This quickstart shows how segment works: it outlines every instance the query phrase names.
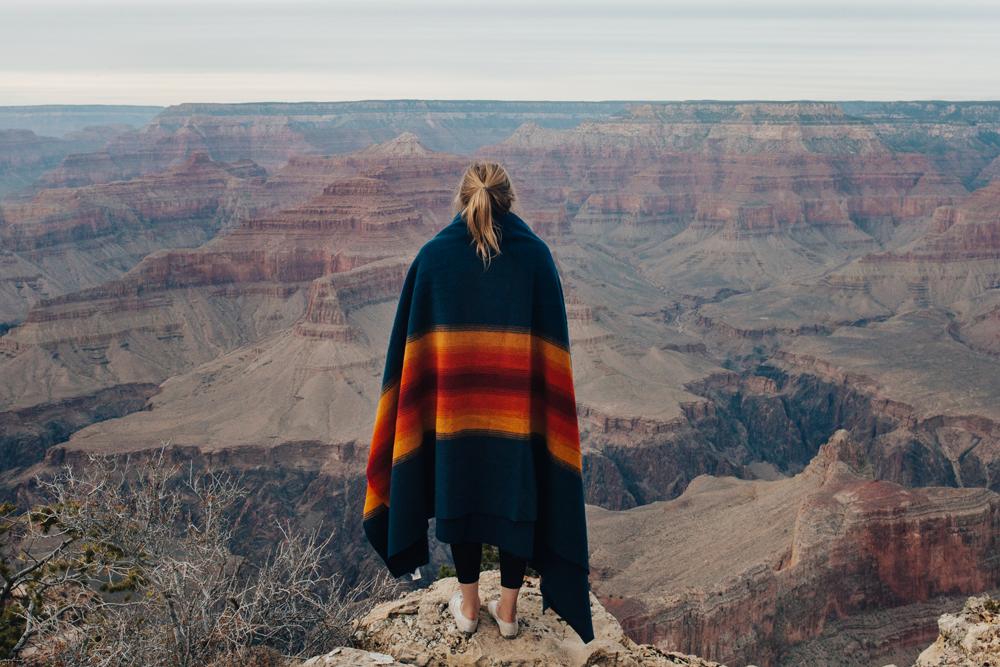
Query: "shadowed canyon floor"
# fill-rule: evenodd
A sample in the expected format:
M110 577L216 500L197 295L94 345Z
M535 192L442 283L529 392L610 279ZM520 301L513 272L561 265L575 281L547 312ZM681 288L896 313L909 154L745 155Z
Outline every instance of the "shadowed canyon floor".
M502 160L514 174L521 214L552 249L565 289L590 517L594 591L632 639L732 664L793 665L835 652L851 667L903 659L935 638L934 620L955 598L997 586L997 495L1000 490L1000 237L1000 106L889 103L850 114L831 103L540 104L380 103L329 105L186 105L167 109L140 130L115 132L97 149L67 157L0 204L0 310L7 329L0 339L0 475L4 495L25 504L35 497L32 477L95 454L139 453L167 446L171 460L242 473L251 491L241 511L243 549L265 549L276 518L337 531L329 566L353 580L380 567L359 530L366 457L395 302L409 263L422 244L452 219L451 196L469 158L440 148ZM449 558L435 543L427 576Z

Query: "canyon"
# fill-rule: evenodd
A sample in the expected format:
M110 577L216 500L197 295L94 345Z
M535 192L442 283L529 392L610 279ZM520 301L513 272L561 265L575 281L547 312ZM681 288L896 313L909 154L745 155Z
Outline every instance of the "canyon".
M983 103L891 103L858 107L828 103L520 103L361 102L323 105L181 105L164 110L141 129L116 132L95 149L38 162L46 170L0 203L3 287L0 291L0 486L3 496L24 505L37 498L33 478L98 455L140 455L163 448L172 462L240 474L250 493L239 510L241 549L265 550L280 519L337 533L328 568L356 582L381 568L359 529L367 452L396 299L414 253L453 217L451 202L458 179L472 158L499 159L510 169L519 195L517 211L550 246L564 286L583 456L594 592L631 640L740 667L794 664L833 652L844 656L821 664L880 667L888 656L903 662L936 637L936 617L954 600L1000 586L995 560L1000 490L1000 312L1000 106ZM443 546L433 542L426 580L449 558Z
M161 172L182 163L191 152L203 152L214 160L229 162L248 158L271 172L281 168L289 158L302 155L322 155L354 151L389 140L405 132L415 133L430 149L467 154L484 145L502 140L528 119L550 127L569 128L588 118L605 116L621 108L621 103L609 102L552 103L546 102L411 101L275 104L182 104L166 108L137 130L123 134L96 151L81 152L68 156L60 165L48 171L31 186L35 189L93 184Z
M912 648L911 662L935 635L938 611L927 601L998 588L1000 573L995 558L1000 525L1000 495L983 489L909 488L878 480L863 451L846 430L837 432L799 476L768 482L704 476L696 478L677 499L617 512L589 507L588 522L592 545L593 590L608 610L629 613L623 625L630 638L732 665L776 663L794 643L802 655L823 631L828 620L849 617L880 608L896 608L904 621L896 624L894 642L877 642L842 658L874 662L890 649Z

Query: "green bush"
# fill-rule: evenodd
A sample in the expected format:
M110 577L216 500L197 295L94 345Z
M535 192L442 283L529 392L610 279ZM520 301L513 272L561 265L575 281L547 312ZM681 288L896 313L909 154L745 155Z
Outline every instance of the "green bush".
M480 571L487 571L499 569L499 553L497 548L491 545L483 544L482 550L481 565Z
M25 623L24 619L14 613L16 602L15 604L0 610L0 657L5 658L18 642L24 631Z

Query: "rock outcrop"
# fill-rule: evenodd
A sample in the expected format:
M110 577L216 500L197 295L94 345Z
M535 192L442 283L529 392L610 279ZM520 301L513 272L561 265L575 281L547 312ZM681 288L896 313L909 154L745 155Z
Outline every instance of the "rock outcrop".
M914 667L992 667L1000 663L1000 603L989 597L970 597L962 610L955 614L943 614L938 623L940 634L935 643L919 655Z
M662 650L654 646L637 644L625 636L615 618L591 594L591 612L594 620L595 640L585 644L552 610L543 613L537 579L527 578L518 602L519 635L513 640L503 639L485 607L485 601L500 596L499 571L482 573L480 580L480 596L484 602L477 631L469 639L457 630L448 610L448 601L458 586L457 578L442 579L427 589L413 592L400 599L379 605L361 621L355 638L362 647L390 656L397 664L418 665L422 667L452 667L480 665L531 665L540 664L562 667L617 665L624 667L711 667L717 664L696 657ZM309 666L321 667L345 663L323 662L321 658Z
M354 176L358 176L382 180L389 184L393 192L415 206L432 226L439 227L450 221L453 215L452 201L456 184L469 163L469 159L460 155L430 150L424 146L416 135L407 132L381 144L375 144L358 151L330 156L294 156L267 181L261 195L265 201L273 201L283 206L293 205L312 197L333 181Z
M1000 545L1000 496L984 489L908 488L876 480L863 452L846 431L840 431L825 445L807 469L795 477L768 482L698 477L677 500L649 504L622 513L588 507L593 591L633 639L731 664L777 665L791 646L818 637L827 622L878 609L889 609L930 600L936 596L974 593L1000 585L1000 570L994 556ZM899 641L878 647L885 652L901 647Z

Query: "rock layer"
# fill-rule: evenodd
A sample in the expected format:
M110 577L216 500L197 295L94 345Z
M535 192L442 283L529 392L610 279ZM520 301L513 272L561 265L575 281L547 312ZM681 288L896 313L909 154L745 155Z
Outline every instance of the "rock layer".
M935 211L931 226L926 234L915 242L896 252L866 255L842 270L827 276L824 283L848 292L864 292L896 311L933 305L946 306L959 300L972 298L1000 285L1000 183L994 183L975 192L956 205L942 206Z
M247 219L230 234L197 250L157 251L119 279L91 289L44 300L28 314L25 323L0 339L3 349L14 357L3 371L27 364L34 376L55 364L65 365L68 359L78 358L81 367L64 389L48 385L48 391L95 391L138 373L156 382L255 339L294 324L306 310L309 284L315 279L393 257L410 257L426 238L421 217L410 204L392 194L385 181L357 178L337 182L306 204L269 217ZM12 377L4 387L10 405L23 405L37 390ZM103 366L97 373L84 369L90 349L97 349Z
M163 174L127 181L87 187L46 190L29 200L4 203L0 208L4 226L0 234L2 261L0 265L0 311L8 324L23 319L28 309L42 299L93 286L122 275L153 250L181 246L198 246L214 237L218 231L251 211L251 191L262 182L263 172L253 164L226 165L213 162L203 154L193 154L185 164Z
M585 123L571 130L557 131L526 124L508 139L479 153L505 160L529 187L525 192L528 211L562 208L572 217L571 228L578 234L595 235L600 244L621 250L650 279L685 295L710 299L722 294L796 281L816 280L849 258L903 242L928 224L937 206L958 203L968 193L955 176L937 170L924 156L893 153L866 123L844 115L835 104L674 104L638 106L606 120Z

